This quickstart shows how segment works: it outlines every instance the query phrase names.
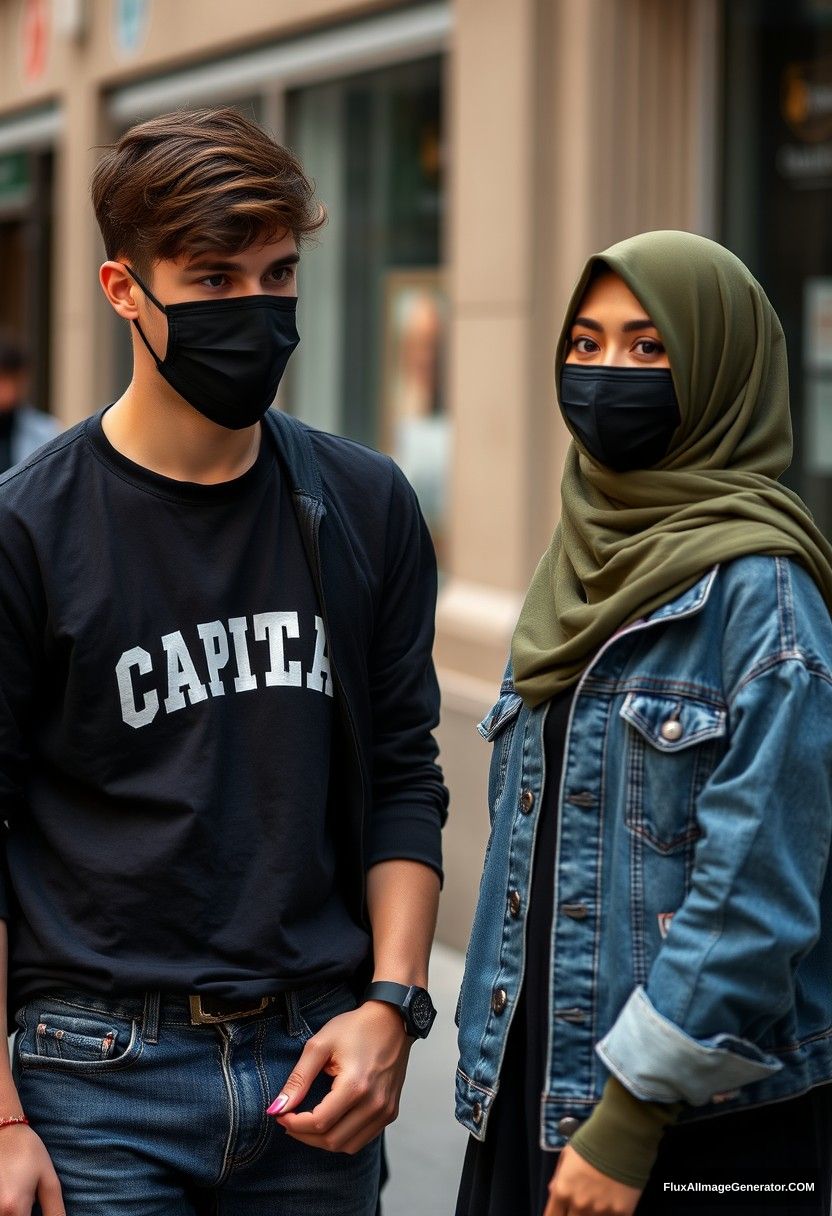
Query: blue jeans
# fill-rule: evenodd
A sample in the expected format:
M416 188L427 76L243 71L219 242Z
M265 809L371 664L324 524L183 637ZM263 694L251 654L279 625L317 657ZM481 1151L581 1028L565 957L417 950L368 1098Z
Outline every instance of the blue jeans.
M13 1070L24 1110L47 1147L62 1185L67 1216L325 1216L374 1216L378 1201L380 1140L374 1141L353 1156L304 1146L264 1113L294 1066L306 1041L334 1016L355 1007L355 997L346 985L332 982L285 995L259 1015L213 1025L190 1025L186 1000L156 997L109 999L68 991L33 998L16 1013L19 1031L13 1051ZM311 1109L324 1095L332 1080L322 1074L299 1109Z

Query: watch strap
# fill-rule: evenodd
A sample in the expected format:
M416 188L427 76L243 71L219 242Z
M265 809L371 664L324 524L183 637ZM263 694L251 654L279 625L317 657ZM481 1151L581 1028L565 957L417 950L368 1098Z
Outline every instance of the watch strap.
M374 981L366 988L365 999L372 999L395 1005L401 1010L405 1010L407 998L411 990L410 986L388 981Z

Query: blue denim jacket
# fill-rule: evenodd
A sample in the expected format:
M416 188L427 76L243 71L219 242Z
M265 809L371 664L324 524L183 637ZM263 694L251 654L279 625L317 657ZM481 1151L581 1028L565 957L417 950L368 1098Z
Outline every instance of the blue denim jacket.
M596 654L577 687L570 718L558 802L547 1073L541 1080L541 1147L558 1150L598 1101L609 1072L644 1100L684 1101L682 1120L790 1097L832 1077L832 876L828 865L832 827L832 621L812 578L790 559L753 555L713 569L687 592L617 634ZM546 777L542 736L547 702L530 711L514 690L509 669L498 701L478 729L493 746L489 783L491 831L458 1009L460 1061L457 1076L457 1119L482 1140L499 1083L506 1040L524 973L525 925L538 810Z

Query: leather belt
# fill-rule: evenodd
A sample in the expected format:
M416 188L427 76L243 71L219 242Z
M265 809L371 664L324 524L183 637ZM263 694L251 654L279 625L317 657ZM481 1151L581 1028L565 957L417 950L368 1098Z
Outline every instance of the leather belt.
M275 996L264 996L256 1006L242 1009L230 1002L215 998L197 995L189 995L188 999L191 1025L211 1024L240 1019L261 1013L279 998Z

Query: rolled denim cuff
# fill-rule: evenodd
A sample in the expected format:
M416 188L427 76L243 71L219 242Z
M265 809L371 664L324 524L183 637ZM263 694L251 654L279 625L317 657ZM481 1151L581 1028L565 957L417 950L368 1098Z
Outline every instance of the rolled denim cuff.
M590 1117L569 1140L569 1145L594 1167L616 1181L642 1189L648 1180L665 1128L676 1120L684 1104L647 1102L635 1097L614 1077L608 1077L600 1103Z
M596 1046L596 1051L610 1072L634 1095L647 1101L670 1102L682 1100L696 1106L724 1100L742 1086L770 1075L782 1068L782 1062L763 1052L751 1041L729 1034L719 1034L703 1040L695 1039L660 1013L652 1004L642 986L638 986L628 999L610 1031Z

